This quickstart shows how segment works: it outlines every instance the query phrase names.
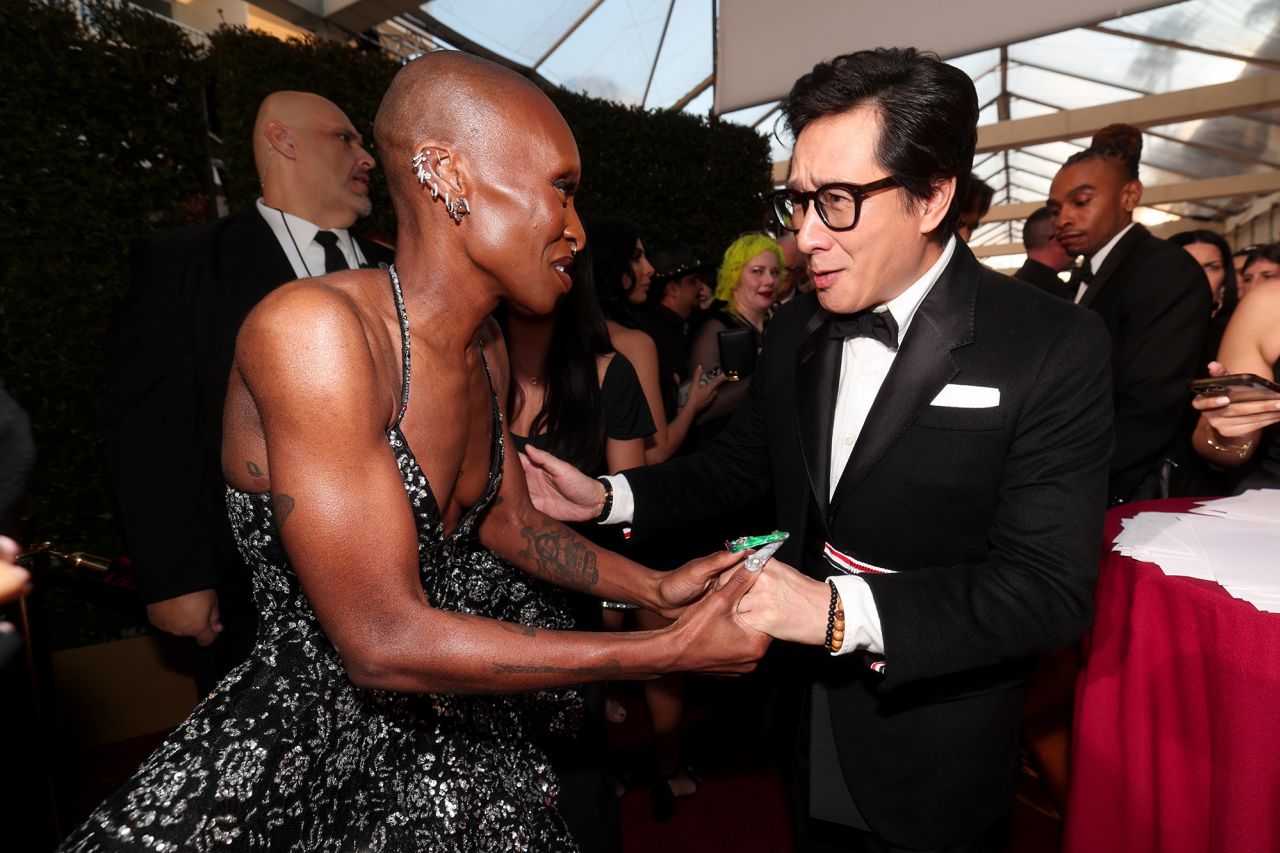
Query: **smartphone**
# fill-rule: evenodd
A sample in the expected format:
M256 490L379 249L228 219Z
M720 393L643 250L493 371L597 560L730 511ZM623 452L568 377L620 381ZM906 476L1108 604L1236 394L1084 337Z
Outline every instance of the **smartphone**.
M677 402L679 406L683 406L687 403L689 395L692 389L692 379L687 380L678 387L678 397ZM699 385L704 386L720 375L721 369L718 364L710 370L702 374Z
M1246 373L1211 377L1193 380L1189 385L1190 390L1197 395L1208 396L1229 396L1232 402L1252 402L1274 400L1280 401L1280 384L1256 375Z

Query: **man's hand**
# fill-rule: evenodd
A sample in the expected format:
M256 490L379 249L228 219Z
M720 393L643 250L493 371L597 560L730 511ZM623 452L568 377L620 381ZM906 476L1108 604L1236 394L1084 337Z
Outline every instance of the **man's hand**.
M1235 438L1249 435L1275 423L1280 423L1280 403L1274 400L1232 403L1229 396L1214 397L1201 395L1194 398L1192 404L1219 435L1225 438ZM1226 375L1227 370L1225 366L1216 361L1209 364L1209 376L1216 377Z
M663 573L658 581L654 605L655 612L668 618L677 618L685 607L702 597L708 588L719 578L727 579L726 570L741 562L747 557L748 553L733 553L726 550L714 552L710 555L692 560L675 570Z
M148 619L157 629L176 636L191 636L202 646L209 646L223 629L219 613L217 592L212 589L205 589L146 605Z
M605 494L603 484L553 455L530 445L520 456L530 497L535 508L545 515L562 522L583 522L595 519L602 508Z
M766 651L770 641L768 636L747 625L737 612L743 597L758 581L760 573L749 572L740 566L724 574L724 581L715 589L687 608L676 623L668 630L672 633L678 653L674 670L727 674L749 672L755 668L755 663ZM732 554L733 558L742 558L744 554Z
M770 559L759 573L760 577L738 606L738 614L746 624L777 639L809 645L820 645L824 644L830 597L830 588L827 583L810 578L784 563Z

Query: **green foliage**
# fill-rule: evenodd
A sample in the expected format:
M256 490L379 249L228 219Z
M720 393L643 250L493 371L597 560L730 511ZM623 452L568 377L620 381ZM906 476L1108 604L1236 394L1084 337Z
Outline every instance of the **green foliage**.
M128 280L129 246L147 229L176 227L204 217L207 158L201 100L201 53L179 29L149 14L103 4L90 4L95 30L84 28L69 7L26 0L0 2L0 181L0 283L0 379L31 416L39 454L32 490L36 537L55 537L68 547L119 551L112 522L98 426L102 382L102 341L111 306Z
M584 166L578 207L585 217L609 215L630 219L640 225L646 245L651 248L678 241L703 247L717 259L730 242L744 231L762 228L766 224L764 195L771 189L771 160L768 140L747 127L680 113L629 108L558 89L550 94L575 134Z
M143 233L202 221L209 216L209 129L220 139L221 172L232 211L248 209L258 194L250 134L260 99L272 90L298 89L325 94L345 111L370 143L373 116L397 65L382 54L321 41L282 41L247 29L221 28L204 46L161 17L104 0L87 0L86 27L70 5L56 0L2 0L0 9L0 241L0 379L31 415L40 454L33 482L33 539L53 538L65 549L117 555L122 547L113 526L98 425L102 385L102 341L111 310L129 286L129 247ZM550 93L576 134L585 167L579 206L585 215L621 215L639 222L651 247L674 241L697 243L718 254L737 234L763 225L770 170L768 142L748 128L681 114L634 109L562 91ZM374 172L374 214L365 228L390 237L395 233L386 187ZM379 168L408 168L408 163L379 164Z

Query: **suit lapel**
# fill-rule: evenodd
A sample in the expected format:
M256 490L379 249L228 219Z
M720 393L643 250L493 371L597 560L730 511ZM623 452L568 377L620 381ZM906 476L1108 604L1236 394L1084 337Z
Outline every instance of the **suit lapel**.
M833 511L880 461L929 403L959 371L950 350L972 342L977 286L980 268L968 247L958 242L953 258L918 308L899 351L878 393L830 502ZM825 434L830 441L830 428Z
M1132 228L1121 238L1106 256L1100 269L1094 271L1093 279L1080 300L1080 305L1088 308L1114 272L1136 245L1145 240L1149 233L1145 227L1140 224L1134 224Z
M798 349L796 365L797 421L803 458L809 482L822 517L826 517L829 502L830 442L838 386L842 341L830 338L827 325L828 313L819 307L805 328L808 334Z

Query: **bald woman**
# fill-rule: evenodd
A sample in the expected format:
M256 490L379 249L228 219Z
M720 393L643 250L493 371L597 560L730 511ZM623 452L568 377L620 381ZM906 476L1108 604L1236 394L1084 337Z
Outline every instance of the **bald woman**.
M356 270L295 282L272 293L251 313L238 338L227 399L222 460L230 515L241 551L253 566L261 621L256 650L66 845L65 849L435 851L576 849L555 807L557 782L535 740L548 733L571 733L581 708L573 684L602 679L646 678L677 670L742 673L763 653L768 640L739 621L735 605L755 579L728 553L697 560L670 574L657 574L593 545L533 509L504 425L508 358L490 314L501 300L525 312L547 313L571 283L569 269L585 238L574 204L580 161L572 133L546 96L521 76L463 53L437 52L410 63L395 78L377 116L375 135L399 221L397 263L390 271ZM633 603L677 619L668 629L624 634L573 633L557 586Z

